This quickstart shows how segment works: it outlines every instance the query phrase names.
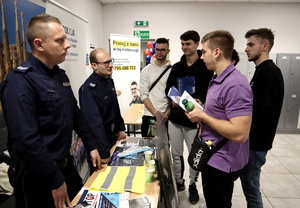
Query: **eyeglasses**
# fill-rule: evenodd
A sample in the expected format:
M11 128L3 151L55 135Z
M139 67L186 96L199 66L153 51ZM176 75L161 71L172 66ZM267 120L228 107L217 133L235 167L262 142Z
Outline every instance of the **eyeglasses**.
M132 91L138 89L136 88L131 88Z
M110 63L114 64L112 63L114 63L114 59L109 60L104 62L96 62L97 64L101 64L107 66L109 66Z
M155 48L155 52L166 52L168 50L164 48L162 48L164 49Z

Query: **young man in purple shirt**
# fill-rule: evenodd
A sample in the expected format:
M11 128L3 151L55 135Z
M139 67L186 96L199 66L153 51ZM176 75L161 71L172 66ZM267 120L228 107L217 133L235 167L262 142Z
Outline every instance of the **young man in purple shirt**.
M230 139L224 146L211 157L201 174L203 190L207 208L230 208L234 184L234 182L239 176L240 171L248 161L249 147L249 143L248 139L252 117L252 109L253 99L251 89L246 77L236 70L231 60L234 43L234 39L230 33L222 30L218 30L205 35L201 41L203 45L201 59L203 59L208 69L213 70L215 74L209 85L204 112L196 105L194 110L186 114L192 122L202 122L201 136L205 141L209 140L213 141L214 146L224 138Z

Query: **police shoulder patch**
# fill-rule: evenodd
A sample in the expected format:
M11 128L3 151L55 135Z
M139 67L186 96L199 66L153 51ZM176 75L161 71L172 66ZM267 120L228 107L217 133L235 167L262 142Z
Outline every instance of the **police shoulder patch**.
M25 73L30 69L33 67L23 66L22 65L18 66L15 70L16 72L20 72Z
M94 83L90 83L89 86L92 87L96 87L96 84Z

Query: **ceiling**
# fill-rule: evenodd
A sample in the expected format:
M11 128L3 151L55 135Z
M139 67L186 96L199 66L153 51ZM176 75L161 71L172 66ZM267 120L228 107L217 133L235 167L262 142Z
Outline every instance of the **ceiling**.
M105 5L107 3L132 3L136 2L137 3L141 3L146 2L144 3L150 2L154 3L165 2L264 2L271 3L275 2L284 3L291 3L300 2L300 0L98 0L103 4L101 5Z

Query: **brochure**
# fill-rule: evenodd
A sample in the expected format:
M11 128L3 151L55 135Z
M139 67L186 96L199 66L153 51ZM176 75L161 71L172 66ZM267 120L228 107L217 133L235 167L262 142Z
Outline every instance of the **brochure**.
M198 105L203 111L203 107L197 102L195 100L187 91L183 91L182 95L177 88L173 86L169 89L168 96L168 97L174 101L177 104L185 111L186 111L185 107L182 103L183 100L186 99L189 101L191 101L194 105Z
M99 199L99 197L101 193L102 192L90 190L85 189L83 192L81 197L80 200L79 200L77 205L82 205L84 207L88 208L92 208L97 207ZM78 206L76 207L81 207L79 206Z
M129 208L129 192L120 193L116 193L102 192L100 198L100 200L98 208Z
M179 102L181 98L181 94L183 94L179 92L177 88L176 90L176 87L172 86L169 90L168 95L168 97L172 100L177 104L179 105Z
M189 101L191 101L194 105L198 105L203 111L203 107L197 102L195 100L187 91L184 91L179 102L179 106L185 111L186 111L185 107L182 103L183 100L186 99Z

